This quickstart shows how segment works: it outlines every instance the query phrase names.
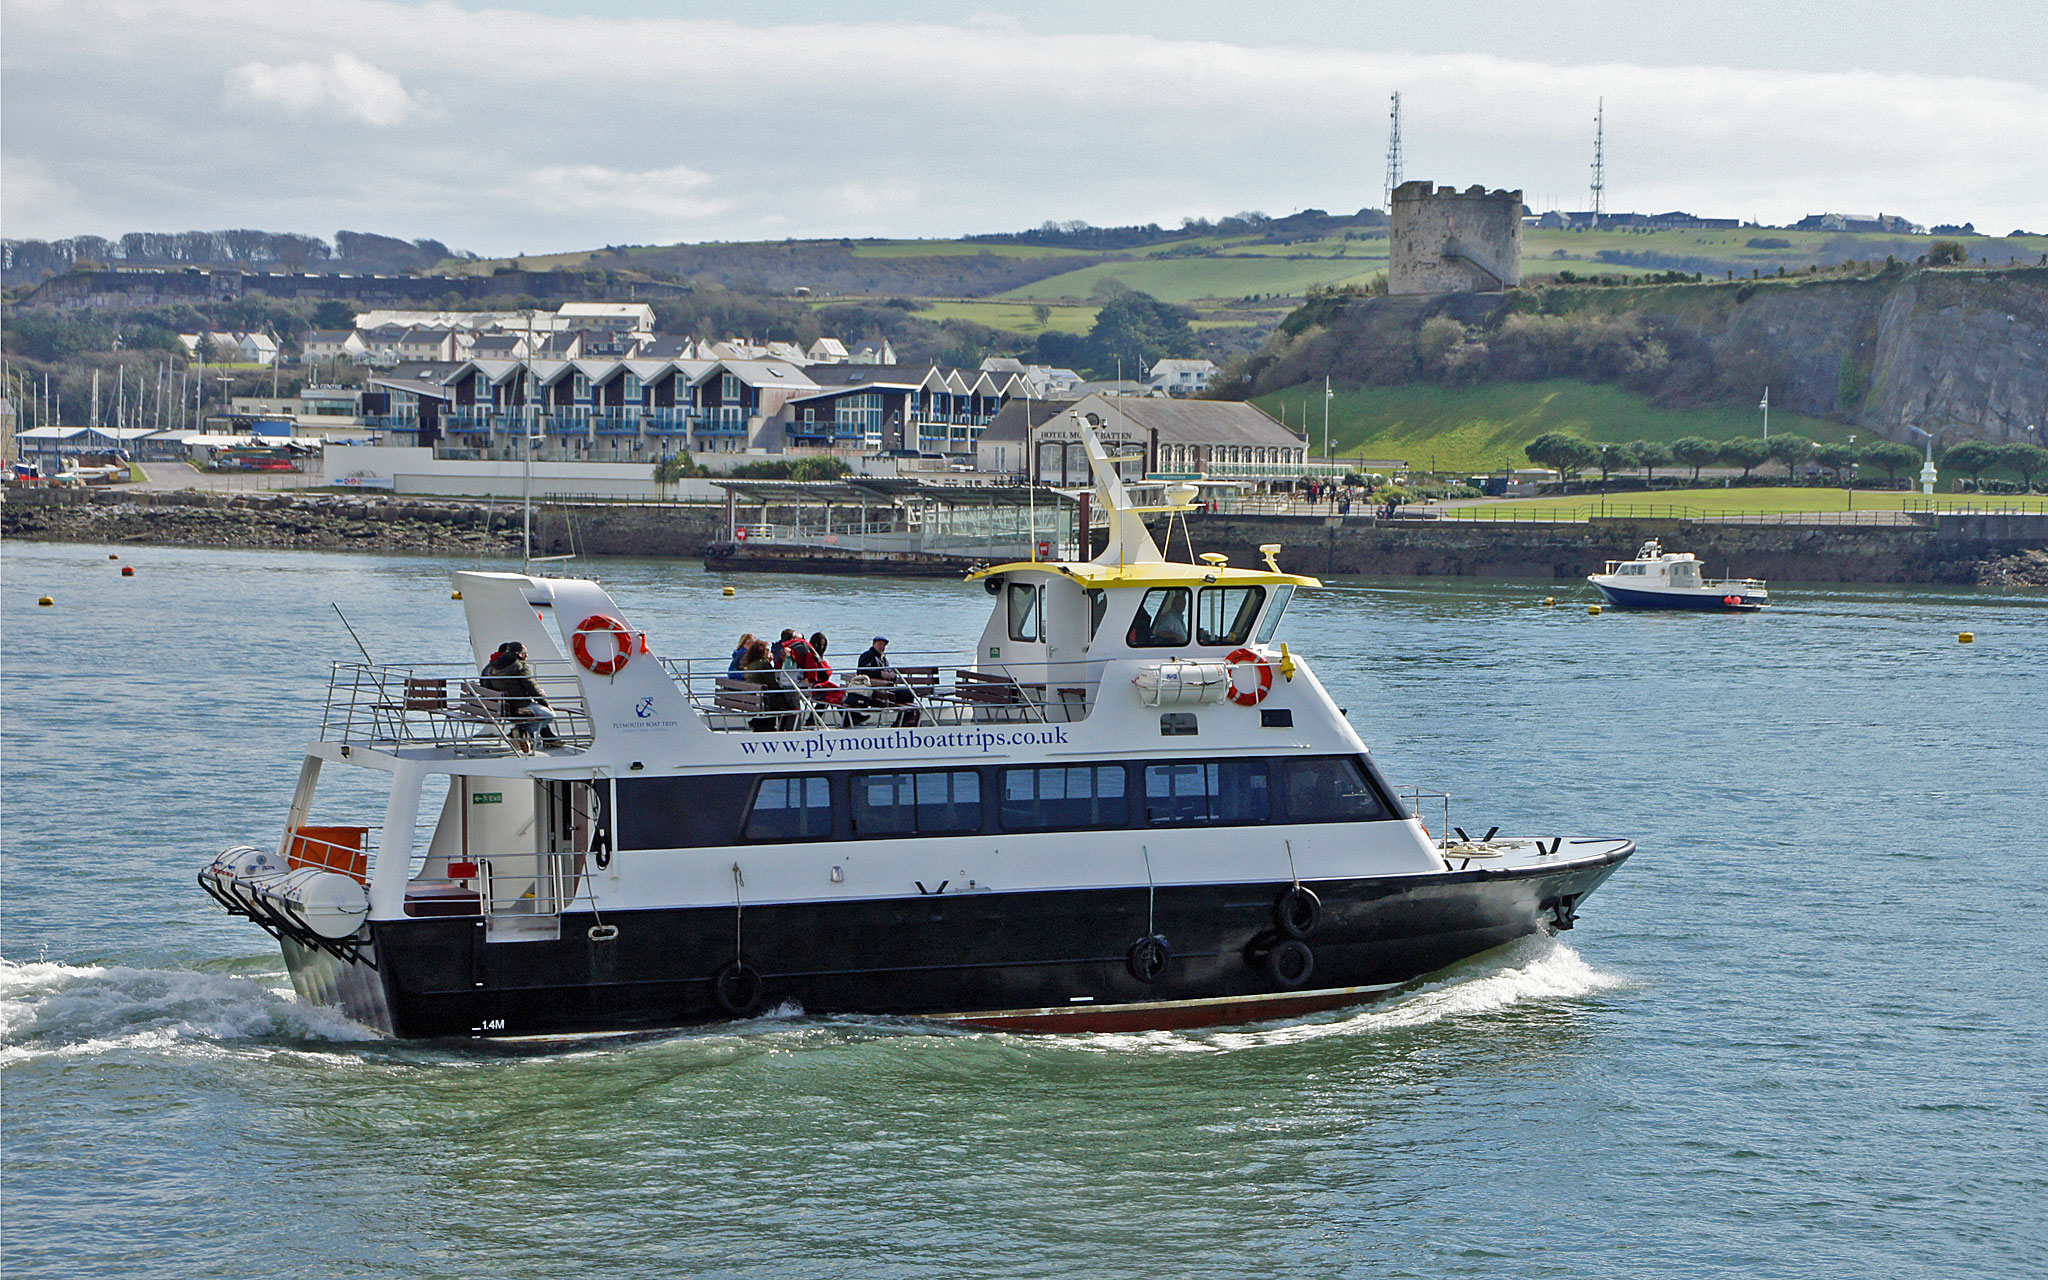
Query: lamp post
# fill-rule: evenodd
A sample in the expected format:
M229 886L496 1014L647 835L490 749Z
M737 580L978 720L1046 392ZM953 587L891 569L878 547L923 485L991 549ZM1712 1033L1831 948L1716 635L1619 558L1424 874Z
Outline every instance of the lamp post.
M1855 476L1854 472L1857 465L1852 458L1846 465L1850 473L1845 480L1846 509L1853 511L1853 489ZM1847 437L1848 446L1853 450L1856 438L1855 433L1849 433Z
M1763 438L1767 443L1769 436L1769 389L1767 385L1764 389L1763 394L1759 407L1762 412Z
M1329 461L1331 456L1330 443L1330 408L1333 397L1333 392L1330 385L1330 377L1326 375L1326 381L1324 401L1325 410L1324 415L1324 452L1326 465Z

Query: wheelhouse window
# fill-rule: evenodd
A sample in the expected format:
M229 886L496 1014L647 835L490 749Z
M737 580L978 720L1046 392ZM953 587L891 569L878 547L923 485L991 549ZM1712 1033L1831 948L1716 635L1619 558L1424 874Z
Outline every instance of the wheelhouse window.
M1295 589L1292 585L1282 585L1275 588L1272 604L1267 609L1264 619L1258 630L1257 641L1261 645L1269 643L1275 635Z
M1370 821L1390 817L1389 810L1358 761L1350 756L1283 760L1279 762L1288 820L1301 823Z
M1266 595L1264 587L1209 587L1200 592L1198 601L1197 642L1205 646L1240 646L1249 638Z
M745 839L757 841L778 841L828 839L832 834L830 785L826 777L813 775L794 777L769 777L760 779L744 829Z
M953 834L980 831L983 826L980 775L974 770L866 774L853 777L851 787L853 833L857 836Z
M1093 640L1106 613L1108 602L1108 594L1104 589L1090 588L1086 592L1089 615L1089 640Z
M1182 587L1150 589L1144 594L1127 636L1127 643L1132 647L1186 647L1189 643L1189 589Z
M1037 642L1044 640L1043 617L1043 586L1038 584L1013 583L1008 586L1008 634L1012 641Z
M1157 826L1184 825L1236 825L1267 822L1270 812L1267 763L1263 760L1194 762L1147 765L1146 772L1146 799L1147 823Z
M1017 767L1002 770L999 818L1002 829L1014 831L1126 827L1130 821L1125 770L1121 765L1087 766Z

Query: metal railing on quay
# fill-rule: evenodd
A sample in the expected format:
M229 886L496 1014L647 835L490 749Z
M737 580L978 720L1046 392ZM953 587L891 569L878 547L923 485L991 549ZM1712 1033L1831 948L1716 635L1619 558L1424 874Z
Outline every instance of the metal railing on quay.
M594 740L593 724L577 676L568 673L569 661L533 662L534 680L553 715L553 720L516 704L523 700L493 690L467 665L333 663L320 740L389 749L420 747L447 749L465 756L497 756L529 753L537 747L588 748Z

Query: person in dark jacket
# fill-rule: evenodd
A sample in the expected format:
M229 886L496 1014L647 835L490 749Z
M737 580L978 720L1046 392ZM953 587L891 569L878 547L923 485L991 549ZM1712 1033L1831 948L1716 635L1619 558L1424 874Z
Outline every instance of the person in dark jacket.
M848 693L848 705L868 707L896 706L908 709L899 713L897 723L903 726L917 726L920 722L920 714L915 705L915 695L889 663L887 656L888 638L879 635L872 638L872 644L858 658L859 673L868 679L869 689L866 694Z
M496 695L496 714L513 723L513 734L537 734L543 746L558 745L561 740L554 727L556 714L535 680L522 642L508 641L500 646L483 669L479 683L486 690Z

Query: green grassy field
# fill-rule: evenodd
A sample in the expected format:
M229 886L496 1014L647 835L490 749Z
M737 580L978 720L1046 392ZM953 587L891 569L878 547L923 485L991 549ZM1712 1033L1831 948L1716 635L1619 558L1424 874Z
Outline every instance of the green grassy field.
M1085 333L1092 327L1099 304L1071 305L951 299L931 302L926 309L911 313L918 319L935 322L951 319L961 319L1029 336L1046 331ZM1041 323L1033 313L1036 305L1047 305L1051 313L1047 321Z
M1252 257L1185 257L1114 261L1063 273L1009 291L1001 297L1041 299L1086 298L1105 279L1116 278L1131 288L1168 302L1184 303L1207 298L1232 298L1273 293L1299 297L1310 285L1364 283L1384 267L1363 259L1279 259Z
M1857 511L1946 510L1997 510L2048 511L2048 499L2040 496L1938 494L1928 497L1915 492L1859 490L1852 492L1838 487L1706 487L1641 493L1622 492L1603 499L1598 494L1492 501L1445 508L1440 513L1446 519L1574 518L1594 514L1617 516L1776 514Z
M973 255L988 253L1001 257L1028 259L1095 256L1086 250L1055 246L939 240L868 242L857 242L852 250L854 257L884 259Z
M1363 282L1384 269L1388 242L1384 236L1346 241L1339 233L1291 243L1261 243L1261 237L1210 235L1109 252L1060 246L944 240L875 240L855 242L851 252L861 258L905 260L990 254L1005 258L1040 259L1107 257L1111 261L1065 273L1011 291L1004 297L1033 299L1086 298L1098 282L1109 275L1170 302L1266 295L1298 296L1311 285ZM1872 234L1856 235L1747 227L1729 231L1525 230L1523 240L1524 277L1535 281L1568 270L1584 275L1631 276L1681 266L1715 279L1796 271L1818 261L1881 261L1890 253L1908 262L1927 252L1931 238ZM637 259L662 252L660 246L633 246L620 258L602 249L526 255L518 261L529 269L632 266ZM1972 259L2032 262L2048 254L2048 235L1964 238ZM470 263L443 263L441 269L468 274L487 273L512 261L503 258ZM1630 264L1599 261L1600 252L1656 256L1658 262ZM753 251L765 242L732 246Z
M1762 433L1760 416L1747 408L1714 405L1687 409L1664 409L1623 388L1557 380L1533 383L1493 383L1467 389L1427 385L1339 390L1330 407L1332 451L1343 456L1403 460L1424 470L1479 472L1532 466L1522 447L1545 431L1568 431L1596 442L1669 441L1692 434L1718 440ZM1298 427L1306 419L1314 445L1321 446L1322 386L1316 383L1257 397L1258 406ZM1848 427L1780 410L1772 415L1773 432L1796 432L1818 441L1846 442Z

